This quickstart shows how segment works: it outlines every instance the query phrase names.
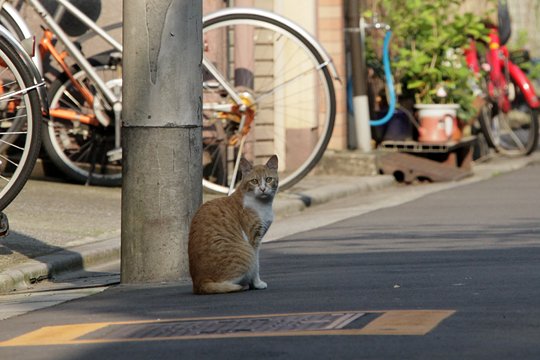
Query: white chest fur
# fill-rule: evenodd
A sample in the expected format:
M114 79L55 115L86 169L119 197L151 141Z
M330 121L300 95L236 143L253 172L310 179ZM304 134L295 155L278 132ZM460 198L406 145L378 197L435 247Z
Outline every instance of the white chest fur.
M257 214L261 221L263 229L263 236L270 226L273 220L273 216L272 201L262 201L258 200L255 196L247 194L244 198L243 204L245 208L253 209Z

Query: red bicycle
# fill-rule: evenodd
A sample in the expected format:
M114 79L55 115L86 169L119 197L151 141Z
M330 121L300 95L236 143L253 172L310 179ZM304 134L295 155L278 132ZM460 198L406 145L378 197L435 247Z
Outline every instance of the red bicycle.
M522 69L511 61L511 55L505 44L510 36L510 20L505 2L499 1L499 27L492 27L484 59L480 57L476 44L473 40L465 53L468 65L478 76L483 69L487 74L482 80L486 103L482 108L479 118L482 131L489 145L498 152L507 155L529 155L537 148L539 133L539 115L540 101L531 82Z

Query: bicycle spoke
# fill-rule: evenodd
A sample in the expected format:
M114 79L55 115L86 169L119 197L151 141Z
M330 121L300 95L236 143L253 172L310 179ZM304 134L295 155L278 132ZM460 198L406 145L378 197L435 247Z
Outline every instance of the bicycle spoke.
M24 147L19 146L12 143L4 140L2 139L0 139L0 142L14 148L19 150L24 151Z
M514 144L518 147L520 151L524 151L526 148L523 143L519 138L514 132L514 131L509 123L508 118L509 118L508 114L503 115L501 118L500 124L503 129L507 131L506 132L502 132L502 134L506 134L508 136L512 139Z
M264 92L256 98L257 103L258 102L262 100L281 88L286 86L302 77L307 76L305 75L313 71L311 70L313 69L309 69L299 74L292 78L274 86L274 87L266 92Z
M0 158L6 161L16 167L17 167L19 166L20 165L9 158L3 155L0 155Z
M0 136L7 135L26 135L27 133L28 132L14 131L9 131L5 132L0 132Z
M16 80L12 80L14 81L6 82L8 83L4 82L2 83L2 87L7 88L12 88L10 87L14 84L17 84ZM2 75L0 73L0 79Z
M221 45L209 42L209 48L216 53L205 54L221 74L227 76L228 83L237 85L239 94L254 116L247 135L238 125L238 118L244 114L229 110L232 114L220 107L234 102L223 91L223 86L213 85L220 83L219 79L205 77L206 85L203 90L203 104L216 104L213 111L210 106L205 107L206 114L224 119L226 151L218 145L205 143L208 158L213 162L207 165L205 175L205 186L213 190L226 193L226 185L231 185L232 175L227 177L227 184L210 184L209 181L222 181L218 174L224 166L230 169L240 155L250 160L262 160L273 154L280 156L280 186L284 189L293 184L307 174L321 156L331 136L335 112L334 90L327 59L311 50L318 47L299 37L287 27L273 21L267 23L264 17L238 14L238 24L232 15L223 21L205 22L203 32L209 40L217 39L227 42ZM244 149L238 146L237 139L245 139ZM247 79L248 83L241 83L236 76ZM211 170L213 178L209 176Z
M40 83L42 84L39 84L28 87L15 91L8 93L4 95L0 96L0 101L2 101L7 98L11 98L12 96L21 94L25 94L32 90L37 88L43 86L44 83Z
M121 160L111 160L105 154L114 147L114 119L110 113L101 106L102 97L96 96L97 90L92 81L83 70L73 69L72 73L75 80L88 90L94 97L95 107L89 104L86 99L73 84L70 78L65 74L51 86L50 105L53 110L61 110L57 113L51 111L52 119L45 133L44 146L52 161L56 165L70 178L81 183L89 183L95 185L120 185L122 172ZM119 95L121 94L121 64L114 67L109 66L102 57L98 56L91 60L95 72L108 87L110 92ZM111 118L109 127L100 125L94 120L107 117ZM103 140L92 145L97 137ZM95 113L95 109L100 109L99 113Z

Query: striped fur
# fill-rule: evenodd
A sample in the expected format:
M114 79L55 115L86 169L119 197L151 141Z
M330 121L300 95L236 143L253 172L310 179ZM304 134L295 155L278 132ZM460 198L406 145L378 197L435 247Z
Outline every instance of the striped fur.
M259 278L259 250L261 241L273 220L272 203L278 187L277 158L274 154L265 165L253 166L245 160L241 161L242 180L231 196L219 198L208 202L202 205L193 218L190 229L188 247L190 272L193 282L193 292L198 294L224 293L244 290L248 288L255 289L264 289L267 285Z

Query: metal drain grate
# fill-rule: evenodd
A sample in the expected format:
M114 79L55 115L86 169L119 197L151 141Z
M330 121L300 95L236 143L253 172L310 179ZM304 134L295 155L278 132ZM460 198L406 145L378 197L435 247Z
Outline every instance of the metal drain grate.
M303 331L332 330L342 329L364 315L362 312L340 312L336 313L326 313L281 315L258 317L211 319L205 320L183 320L159 322L155 323L111 325L82 337L78 340L113 339L138 339L214 335L250 333L269 333Z

